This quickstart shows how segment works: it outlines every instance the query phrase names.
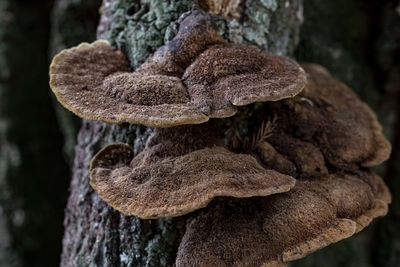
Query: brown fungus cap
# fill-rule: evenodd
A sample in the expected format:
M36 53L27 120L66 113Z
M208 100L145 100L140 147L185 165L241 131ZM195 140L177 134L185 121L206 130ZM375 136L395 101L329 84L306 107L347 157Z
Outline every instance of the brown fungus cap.
M303 69L295 62L285 57L270 55L252 46L227 44L212 27L209 16L199 11L194 11L181 22L179 31L175 38L161 48L134 72L130 71L127 60L121 52L114 49L105 41L98 41L62 51L54 58L50 68L50 86L61 104L83 118L114 123L126 122L154 127L167 127L188 124L199 124L215 117L228 117L235 114L236 107L256 102L275 101L297 95L304 87L306 79Z
M265 198L254 198L237 201L216 201L188 222L187 229L179 248L176 263L176 267L189 266L201 267L208 266L232 267L239 266L274 266L279 263L287 262L301 258L312 252L330 244L349 237L364 228L373 218L385 215L390 198L389 192L379 177L367 174L362 178L348 175L333 174L322 179L298 181L295 187L289 192L275 195Z
M256 152L260 160L264 165L277 171L291 176L296 177L298 173L297 167L295 163L294 163L286 157L278 152L270 143L266 142L261 142L256 148Z
M329 164L341 168L350 164L356 164L368 167L378 165L389 157L391 149L390 144L382 133L382 128L372 110L363 102L357 96L353 91L344 84L332 77L323 67L313 64L302 65L308 76L307 85L301 93L294 97L271 105L278 116L278 122L280 130L303 141L311 143L320 150ZM273 136L270 140L274 146L276 145L282 148L279 152L289 154L295 157L294 153L301 152L300 143L291 141L286 142L284 136Z
M269 138L269 142L277 149L276 158L283 157L296 165L297 175L290 173L292 176L300 178L314 178L322 176L326 176L329 172L324 156L320 149L311 142L307 142L295 137L282 133L273 135ZM282 162L271 162L271 166L268 161L264 164L274 169L279 168L282 164ZM264 146L258 148L262 155L267 152L263 152ZM287 170L281 168L281 173L287 173ZM285 168L290 167L290 164L285 162Z
M208 49L197 57L195 61L187 68L183 76L183 80L188 89L190 96L195 96L192 102L211 117L229 117L236 113L236 106L244 106L256 102L276 101L294 96L302 90L305 84L305 75L303 71L295 62L290 59L265 53L258 48L254 46L234 44L226 44L222 45L216 45Z
M151 126L172 126L176 124L187 124L204 122L208 120L206 116L188 104L189 96L186 89L178 77L159 75L150 75L144 76L137 73L130 73L126 58L121 52L114 49L105 41L97 41L92 44L82 44L77 47L62 51L53 60L50 70L50 85L59 102L74 113L83 118L93 120L98 120L110 123L120 123L124 122L141 123Z
M182 127L156 130L155 134L141 153L134 157L132 150L129 146L121 144L112 145L105 148L94 157L91 164L91 185L103 200L116 209L126 215L134 215L144 219L180 216L204 207L215 197L226 196L241 198L256 196L266 196L278 193L286 192L294 186L295 181L292 177L264 168L250 155L233 153L221 146L212 145L216 141L206 137L197 142L199 134L204 134L204 126ZM193 128L189 133L183 134L187 128Z

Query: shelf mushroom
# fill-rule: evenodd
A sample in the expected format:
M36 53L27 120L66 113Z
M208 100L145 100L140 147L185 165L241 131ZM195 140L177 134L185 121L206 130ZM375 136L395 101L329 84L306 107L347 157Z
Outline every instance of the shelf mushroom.
M315 64L302 65L308 74L307 86L301 94L289 104L294 112L292 118L297 117L297 124L292 120L293 126L299 129L298 135L303 133L300 131L308 126L308 130L315 129L314 137L318 140L319 145L332 163L356 163L366 167L377 166L389 158L391 146L387 139L383 135L381 126L378 121L376 116L369 106L360 100L356 94L347 86L334 78L325 68ZM300 99L309 99L313 104L313 108L305 101L297 101Z
M274 133L256 147L256 153L265 166L296 177L296 185L289 192L263 197L257 197L246 199L217 199L201 212L193 215L189 221L177 255L176 266L275 266L301 258L314 251L359 232L375 218L386 214L391 199L390 194L382 179L366 170L367 166L374 166L386 160L390 153L390 145L383 135L381 127L372 111L347 87L333 78L326 70L316 65L303 65L309 77L307 85L298 96L274 103L268 103L254 113L252 120L263 120L265 115L271 113L278 114Z
M291 166L286 162L289 161L296 165L297 172L300 176L311 177L323 176L328 173L327 166L334 168L351 171L357 171L360 166L365 167L377 166L389 158L391 150L391 145L383 134L381 126L372 110L353 93L351 89L331 76L327 70L317 64L302 64L307 74L307 84L303 91L293 98L265 105L265 110L259 111L262 120L262 114L271 112L277 115L275 134L268 139L268 144L263 144L263 147L258 147L259 152L264 156L264 164L270 167L275 164L274 169L279 169L284 173L296 176ZM276 162L276 156L287 160L283 163Z
M147 219L188 215L189 222L178 252L176 266L275 266L304 256L318 249L350 236L364 228L374 218L386 214L390 195L381 178L368 172L367 168L378 165L388 158L391 148L374 113L348 87L336 80L321 66L310 64L301 66L288 58L265 53L253 46L226 43L211 25L209 16L200 11L193 11L180 24L179 33L137 69L131 72L127 58L107 42L101 40L62 51L54 58L50 68L50 86L60 103L82 118L114 123L126 122L156 127L144 150L136 156L128 145L114 144L106 147L93 158L90 169L91 185L103 200L124 214ZM229 147L217 122L239 119L249 119L249 128L246 134L252 134L256 139L242 151ZM272 133L262 129L263 122L277 116ZM261 135L251 131L258 122L261 126ZM238 115L243 111L250 111L248 117Z
M135 157L130 147L123 144L116 144L106 147L95 156L91 164L91 185L103 200L125 215L134 215L144 219L181 216L204 207L214 198L226 196L240 198L256 196L265 196L289 191L295 185L295 179L291 177L270 169L263 168L252 155L234 153L223 147L218 145L218 140L212 137L217 133L208 123L197 126L184 126L165 129L157 129L153 137L149 140L145 149Z
M249 266L273 266L301 258L313 252L330 244L349 237L358 232L368 225L372 219L386 214L390 196L388 190L380 178L368 173L363 173L359 176L336 173L320 179L304 180L298 181L295 187L290 192L267 197L244 199L239 201L231 200L216 201L203 211L196 215L188 222L185 234L178 250L176 262L176 267L191 266L218 266L222 267Z
M113 48L107 41L102 40L89 44L85 43L73 48L64 50L54 57L50 69L50 85L59 102L65 107L84 119L98 120L110 123L120 123L125 122L153 127L169 127L178 125L203 123L211 118L232 117L236 111L236 106L242 106L255 102L276 101L296 95L304 88L306 79L303 69L294 61L285 57L268 54L253 46L226 43L211 26L207 14L194 10L180 25L180 30L173 40L157 50L151 57L134 72L130 71L129 64L122 52Z

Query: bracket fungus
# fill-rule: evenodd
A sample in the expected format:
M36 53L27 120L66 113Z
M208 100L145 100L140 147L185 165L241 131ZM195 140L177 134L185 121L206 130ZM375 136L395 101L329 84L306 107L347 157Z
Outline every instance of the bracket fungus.
M180 22L179 32L170 42L156 50L154 54L135 71L131 71L127 58L105 41L98 41L62 51L54 58L50 68L50 86L60 103L82 118L114 123L129 123L157 127L141 152L135 156L130 146L122 144L113 144L100 151L92 160L90 169L91 185L102 199L122 213L146 219L178 216L189 214L187 228L177 255L176 266L274 266L303 257L311 252L352 235L368 225L372 219L386 214L390 195L381 178L369 172L368 167L377 166L389 157L391 148L373 111L356 96L348 87L332 77L323 67L311 64L301 66L291 59L266 53L254 46L226 43L214 28L209 14L194 10ZM218 14L231 14L219 8L218 2L207 6ZM236 8L240 8L239 1L228 1ZM236 120L243 121L237 128Z
M263 167L250 155L233 153L221 146L217 146L218 142L204 135L208 130L208 123L200 126L184 126L166 129L157 129L148 142L146 148L135 157L130 147L123 144L117 144L106 147L95 156L91 164L91 185L100 196L110 205L124 214L137 216L145 219L180 216L204 207L215 197L227 196L241 198L256 196L265 196L289 191L295 185L295 179L291 177ZM178 139L180 144L175 144ZM200 134L204 138L199 138Z
M294 96L304 88L306 79L303 69L294 61L285 57L268 54L253 46L226 43L212 27L208 15L198 11L194 11L181 22L178 34L169 42L158 50L134 72L130 71L128 61L120 51L114 49L105 41L98 41L62 51L53 59L50 69L50 85L60 103L82 118L113 123L125 122L153 127L169 127L178 125L203 123L211 118L229 117L235 114L237 106L243 106L254 102L275 101Z
M364 103L358 97L351 89L331 76L327 70L317 64L302 64L308 75L307 84L303 91L293 98L273 104L279 116L279 122L282 128L291 135L315 144L325 156L329 163L336 166L350 164L357 164L367 167L376 166L388 159L391 149L390 144L382 133L382 128L372 110Z
M360 167L370 167L379 165L390 156L391 146L382 133L382 128L372 110L353 93L351 89L331 76L323 67L313 64L303 65L307 73L307 84L303 91L292 98L264 105L251 120L263 121L265 114L278 114L274 134L269 137L267 141L256 147L261 160L266 166L295 177L315 177L323 176L334 170L344 170L356 173Z
M330 244L349 237L364 228L373 218L384 215L387 211L387 206L390 201L390 196L388 190L379 177L364 173L362 178L349 175L333 174L317 180L304 180L298 181L295 187L289 192L262 198L243 199L239 201L230 201L226 200L213 203L210 207L196 215L187 225L187 229L179 248L176 262L176 266L275 266L279 263L286 262L301 258L314 251Z
M274 103L267 103L253 114L253 120L263 120L266 114L278 114L273 132L268 138L257 145L256 152L263 165L296 178L296 186L288 192L269 196L244 199L218 199L188 220L186 231L178 251L176 266L273 266L301 258L314 251L359 232L375 218L386 214L391 199L389 191L381 178L367 171L366 167L377 165L387 159L390 153L390 145L383 135L381 127L371 109L365 104L347 87L335 79L322 67L315 65L304 65L308 78L308 82L304 90L297 96Z

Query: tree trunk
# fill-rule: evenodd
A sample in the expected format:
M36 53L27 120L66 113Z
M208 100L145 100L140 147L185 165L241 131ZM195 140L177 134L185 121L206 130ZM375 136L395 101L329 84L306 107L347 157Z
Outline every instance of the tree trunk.
M141 220L137 218L123 216L111 208L94 193L89 184L88 169L89 161L97 151L106 145L116 142L131 143L136 152L140 151L152 130L141 126L131 125L110 125L102 123L85 121L80 131L75 153L74 172L65 220L65 232L61 266L172 266L184 225L177 220ZM139 0L135 1L123 0L104 0L102 10L102 18L98 29L100 38L107 39L126 53L134 69L138 66L157 48L173 37L178 27L176 22L183 14L191 9L192 1ZM229 41L240 43L251 43L271 52L279 54L292 54L297 43L302 17L301 0L276 0L262 1L248 0L242 2L241 18L229 20L221 19L218 24L220 30Z
M61 248L63 208L67 198L66 190L69 178L67 165L60 153L62 142L48 89L48 64L47 60L48 40L50 29L50 13L52 0L0 0L0 7L0 266L54 266L58 265Z

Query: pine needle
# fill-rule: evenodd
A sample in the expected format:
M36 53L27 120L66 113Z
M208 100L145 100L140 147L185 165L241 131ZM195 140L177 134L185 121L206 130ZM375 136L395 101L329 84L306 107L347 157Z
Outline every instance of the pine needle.
M239 150L243 151L248 152L252 151L256 149L258 145L265 141L272 135L274 130L276 129L276 124L277 118L275 115L272 119L262 122L260 127L257 132L253 133L251 138L248 137L242 138L239 133L238 129L233 126L226 130L225 134L229 141L229 146L234 150Z
M257 134L253 134L253 136L250 148L251 152L253 150L259 145L271 136L276 127L276 125L277 117L275 116L271 119L273 120L263 121L261 125L261 126L257 132Z

